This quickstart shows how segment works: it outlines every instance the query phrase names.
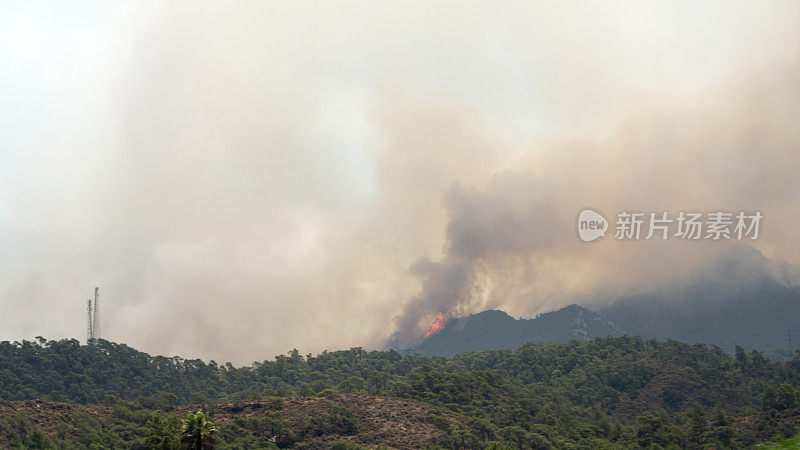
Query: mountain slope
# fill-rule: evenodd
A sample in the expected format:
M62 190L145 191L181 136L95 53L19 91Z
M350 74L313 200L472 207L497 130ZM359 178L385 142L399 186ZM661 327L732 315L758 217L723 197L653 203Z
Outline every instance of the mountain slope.
M661 339L669 338L691 343L699 342L718 345L731 353L737 344L748 349L771 350L787 347L787 331L792 330L795 334L800 333L800 291L767 277L738 285L736 289L724 288L713 283L698 284L670 293L656 292L624 298L598 310L601 315L616 324L628 334Z
M699 282L680 288L658 290L608 301L595 312L575 304L531 319L516 320L501 311L486 311L463 318L453 319L438 333L424 340L408 351L425 355L450 356L461 352L494 349L514 349L529 341L541 343L556 342L624 334L660 339L672 339L688 343L701 343L717 345L729 352L733 352L737 344L747 350L754 349L767 352L773 358L790 359L800 339L800 289L767 275L746 277L728 276L712 281Z
M485 311L468 317L450 320L440 332L426 339L409 351L425 355L451 356L466 351L476 351L492 349L514 349L527 342L532 341L541 343L556 342L567 342L573 339L584 339L621 335L620 329L594 312L578 305L571 305L559 310L543 314L533 319L514 319L504 312L496 310Z

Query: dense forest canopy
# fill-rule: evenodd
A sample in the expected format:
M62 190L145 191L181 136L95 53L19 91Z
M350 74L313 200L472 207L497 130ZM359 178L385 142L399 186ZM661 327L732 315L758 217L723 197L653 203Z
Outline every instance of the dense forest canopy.
M129 408L168 411L179 405L241 404L266 398L329 397L340 395L370 395L406 399L427 404L438 418L444 413L458 415L456 419L443 419L439 443L447 446L448 439L465 439L479 447L495 442L521 446L567 447L571 444L586 446L657 444L687 446L708 443L737 447L780 432L792 434L795 414L800 402L800 353L787 362L772 362L757 351L746 352L739 347L733 356L714 346L622 336L557 344L526 343L516 351L496 350L461 354L450 358L400 354L394 351L366 351L361 348L304 356L295 351L244 367L175 357L151 356L122 344L102 341L96 346L82 346L77 340L0 342L0 397L9 401L37 399L84 404L110 404L125 401ZM750 417L748 425L735 426L739 417Z

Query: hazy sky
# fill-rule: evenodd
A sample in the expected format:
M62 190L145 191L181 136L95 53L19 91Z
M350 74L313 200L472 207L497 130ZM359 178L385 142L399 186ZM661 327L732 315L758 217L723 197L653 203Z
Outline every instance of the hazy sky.
M719 274L719 260L749 261L744 272L786 270L781 262L800 264L796 234L800 213L800 126L800 8L796 1L776 2L463 2L104 2L74 4L21 1L4 5L0 21L0 339L85 337L85 300L100 286L103 337L150 352L246 363L297 348L303 353L359 346L378 349L390 338L405 342L421 334L440 308L450 317L493 307L521 316L550 310L592 293L657 286ZM761 238L749 248L716 243L578 242L574 223L578 210L589 205L612 216L621 210L761 210L765 217Z

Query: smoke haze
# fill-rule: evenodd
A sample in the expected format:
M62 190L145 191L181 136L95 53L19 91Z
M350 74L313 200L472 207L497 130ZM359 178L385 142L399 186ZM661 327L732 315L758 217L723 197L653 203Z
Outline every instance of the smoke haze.
M0 339L84 337L86 298L100 285L103 337L154 353L249 363L297 348L303 353L357 346L404 346L422 336L439 311L451 317L499 307L514 315L533 315L582 299L597 303L622 292L673 287L701 279L740 280L765 274L795 284L798 257L800 108L800 11L796 3L676 2L567 5L560 2L508 3L491 8L478 2L378 4L185 3L122 5L47 6L24 2L0 16L0 288ZM620 211L761 211L765 218L759 240L738 245L709 242L620 242L607 238L588 245L577 240L574 224L578 211L588 206L612 218Z

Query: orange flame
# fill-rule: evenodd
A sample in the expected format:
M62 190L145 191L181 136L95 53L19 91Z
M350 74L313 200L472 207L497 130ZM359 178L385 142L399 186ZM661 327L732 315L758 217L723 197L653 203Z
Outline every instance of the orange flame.
M447 320L441 311L440 313L439 311L437 319L434 323L430 325L429 329L425 335L426 338L432 335L437 333L443 329L447 321Z

